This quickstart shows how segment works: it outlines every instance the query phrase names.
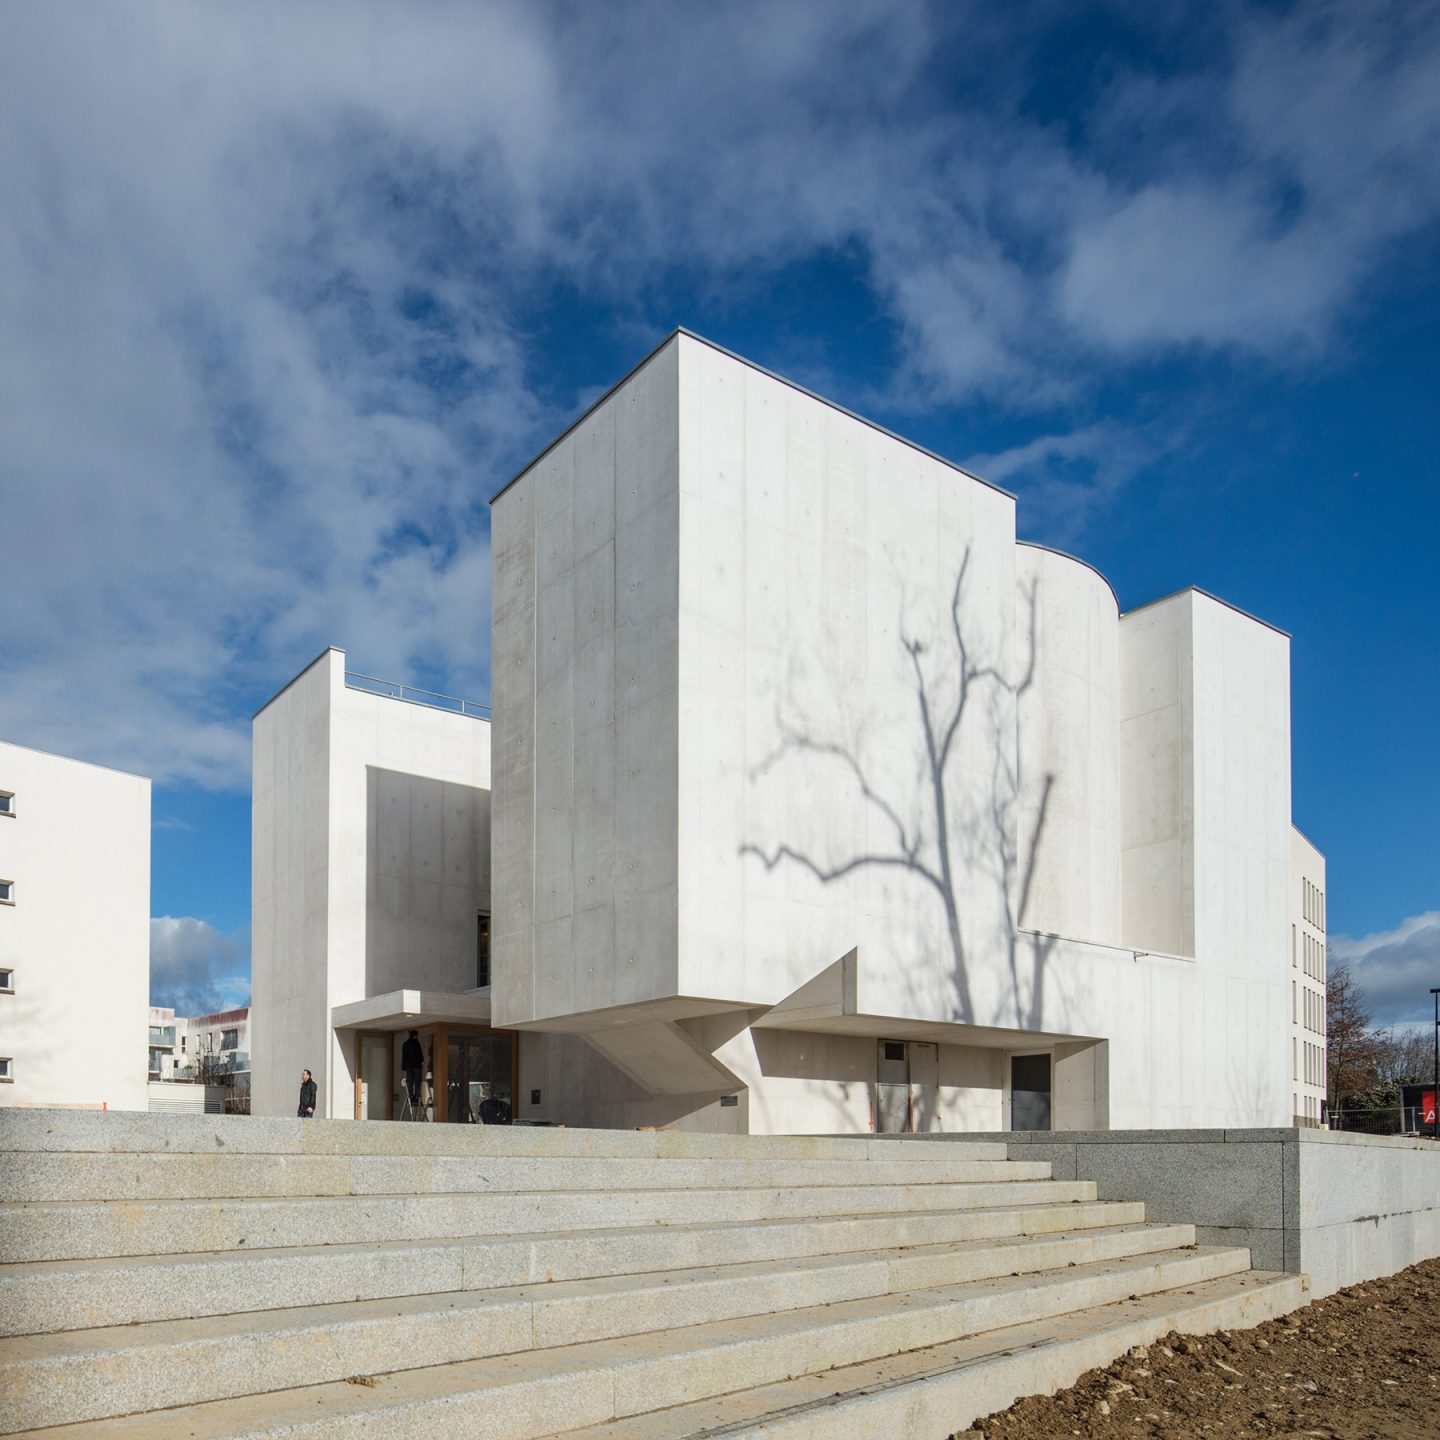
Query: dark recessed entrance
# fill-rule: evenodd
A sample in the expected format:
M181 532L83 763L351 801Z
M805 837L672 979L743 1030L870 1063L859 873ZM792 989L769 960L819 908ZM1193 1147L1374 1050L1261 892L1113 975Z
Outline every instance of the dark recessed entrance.
M1051 1126L1051 1057L1047 1054L1033 1055L1015 1055L1011 1057L1010 1075L1011 1093L1011 1129L1018 1131L1049 1130Z

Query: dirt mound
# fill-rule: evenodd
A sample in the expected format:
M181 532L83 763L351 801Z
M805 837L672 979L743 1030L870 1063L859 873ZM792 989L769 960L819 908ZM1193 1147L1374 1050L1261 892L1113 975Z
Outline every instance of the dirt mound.
M1250 1329L1197 1338L1171 1334L1157 1344L1133 1350L1109 1367L1087 1373L1071 1388L1051 1397L1032 1397L972 1425L964 1434L1002 1440L1062 1440L1066 1437L1163 1437L1168 1440L1226 1436L1321 1437L1325 1440L1430 1440L1440 1436L1440 1261L1430 1261L1386 1278L1343 1290L1290 1316Z

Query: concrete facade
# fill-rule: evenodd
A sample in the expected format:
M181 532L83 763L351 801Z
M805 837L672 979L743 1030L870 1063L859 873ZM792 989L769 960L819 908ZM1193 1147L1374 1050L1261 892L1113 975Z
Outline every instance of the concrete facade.
M490 726L487 720L356 688L362 676L347 682L344 652L330 648L263 707L254 719L252 1041L252 1110L257 1115L294 1114L302 1068L310 1068L319 1087L319 1115L350 1117L354 1106L354 1031L336 1023L334 1010L409 986L446 996L476 991L477 915L489 911Z
M0 815L0 970L10 982L0 990L0 1055L9 1078L0 1079L0 1105L45 1105L140 1110L146 1109L150 906L150 780L0 741L0 790L7 798Z
M1005 1142L1010 1158L1046 1160L1058 1179L1095 1182L1101 1201L1122 1196L1143 1202L1149 1219L1194 1224L1200 1244L1245 1245L1256 1268L1308 1275L1316 1297L1440 1256L1440 1151L1426 1141L1325 1131L1310 1127L1257 1130L1091 1132L1056 1136L1016 1133L975 1135L967 1139Z
M330 650L255 717L255 1112L290 1114L301 1065L315 1070L325 1115L353 1114L357 1032L445 1018L513 1036L515 1118L542 1123L751 1132L1274 1126L1294 1116L1291 931L1296 862L1291 824L1288 636L1193 588L1124 614L1104 577L1078 559L1016 540L1014 496L684 331L670 338L498 494L492 508L494 752L490 722L358 691ZM476 909L489 914L492 985L471 977Z
M1105 580L1076 559L1016 542L1014 497L686 333L675 335L500 493L493 505L495 769L495 1024L584 1038L633 1084L609 1103L610 1121L768 1130L865 1129L883 1122L876 1047L899 1046L908 1123L943 1129L995 1128L1011 1121L1014 1060L1037 1054L1052 1072L1048 1122L1058 1127L1278 1124L1291 1118L1289 644L1283 633L1195 589L1122 616Z

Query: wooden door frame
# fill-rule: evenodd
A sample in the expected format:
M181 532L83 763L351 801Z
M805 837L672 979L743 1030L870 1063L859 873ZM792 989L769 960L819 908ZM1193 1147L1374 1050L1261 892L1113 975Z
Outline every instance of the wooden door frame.
M430 1039L430 1080L431 1118L436 1123L448 1123L448 1041L451 1031L480 1035L509 1035L511 1039L511 1100L512 1122L519 1105L519 1063L520 1033L485 1025L434 1022L407 1027L417 1029L422 1039ZM394 1087L396 1030L355 1030L354 1035L355 1074L353 1115L357 1119L366 1118L362 1111L362 1083L370 1083L364 1071L364 1043L367 1038L383 1039L386 1058L385 1092L388 1098L387 1118L394 1119Z
M512 1124L518 1107L520 1032L506 1030L488 1025L440 1022L433 1027L435 1034L435 1048L432 1066L432 1084L434 1096L434 1120L448 1124L448 1041L451 1031L477 1035L508 1035L512 1038L511 1053L511 1102Z

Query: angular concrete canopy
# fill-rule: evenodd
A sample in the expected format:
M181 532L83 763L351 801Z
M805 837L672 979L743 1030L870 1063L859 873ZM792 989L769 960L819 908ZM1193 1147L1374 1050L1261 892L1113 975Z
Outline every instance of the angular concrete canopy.
M362 1000L333 1007L331 1013L333 1029L400 1030L419 1022L458 1025L468 1024L489 1027L491 1020L491 1005L489 992L452 993L403 989L368 997Z

